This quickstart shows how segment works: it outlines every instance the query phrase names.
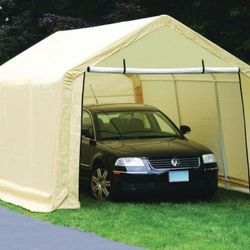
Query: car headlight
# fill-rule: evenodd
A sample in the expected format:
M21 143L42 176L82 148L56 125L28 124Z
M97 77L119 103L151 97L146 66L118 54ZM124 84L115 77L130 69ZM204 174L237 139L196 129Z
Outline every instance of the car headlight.
M216 163L216 159L214 154L206 154L202 155L202 156L204 164L212 163Z
M129 172L143 172L148 173L147 169L142 159L137 157L125 157L121 158L118 158L115 163L115 166L125 167L128 173Z

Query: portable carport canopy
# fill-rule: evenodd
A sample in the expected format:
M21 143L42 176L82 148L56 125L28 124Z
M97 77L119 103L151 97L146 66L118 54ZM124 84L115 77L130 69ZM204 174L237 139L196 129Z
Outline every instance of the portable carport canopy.
M83 29L57 32L17 56L0 67L0 198L34 211L50 211L60 208L79 208L78 186L82 90L84 74L86 83L84 103L93 102L90 84L100 102L142 102L152 104L162 109L178 124L189 124L194 131L188 136L208 146L216 153L219 165L221 178L227 188L238 189L248 192L249 178L249 168L248 163L250 135L250 67L227 52L169 16L164 15L155 17ZM233 67L240 68L240 73L174 74L163 74L159 75L149 74L115 74L85 73L88 66L107 67L123 67L122 62L124 57L130 68L166 69L195 68L200 67L203 58L206 67Z

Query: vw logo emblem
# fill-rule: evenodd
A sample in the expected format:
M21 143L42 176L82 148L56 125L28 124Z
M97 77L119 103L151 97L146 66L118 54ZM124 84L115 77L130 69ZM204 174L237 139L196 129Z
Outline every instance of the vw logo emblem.
M171 164L175 167L179 166L180 164L179 160L175 158L171 160Z

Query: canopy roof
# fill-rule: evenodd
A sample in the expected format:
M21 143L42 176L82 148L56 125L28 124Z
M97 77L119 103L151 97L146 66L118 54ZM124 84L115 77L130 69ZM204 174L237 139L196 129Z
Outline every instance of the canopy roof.
M80 69L82 65L92 66L106 58L114 54L145 36L153 32L161 27L166 26L185 37L202 48L218 58L218 65L215 65L214 59L210 62L206 60L206 66L220 66L229 67L236 66L240 68L242 73L249 75L250 73L249 66L245 63L218 46L171 17L166 15L159 16L131 21L117 23L75 30L61 31L55 33L15 57L0 67L2 77L5 76L7 81L10 75L16 75L16 84L20 83L20 77L30 79L32 84L51 83L63 78L66 73L74 78L83 71ZM191 55L198 57L194 67L201 66L202 53L197 55ZM186 65L180 62L170 67L190 67L190 64ZM123 66L121 62L116 66ZM10 81L13 83L13 79Z

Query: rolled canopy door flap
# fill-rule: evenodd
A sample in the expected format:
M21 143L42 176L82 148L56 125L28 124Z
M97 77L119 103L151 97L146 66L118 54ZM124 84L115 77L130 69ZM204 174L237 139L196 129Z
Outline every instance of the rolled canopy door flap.
M87 70L88 72L97 73L102 73L123 74L191 74L212 73L238 73L240 68L236 67L203 67L183 68L125 68L105 67L88 67Z

